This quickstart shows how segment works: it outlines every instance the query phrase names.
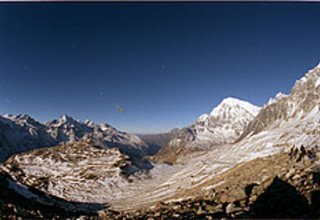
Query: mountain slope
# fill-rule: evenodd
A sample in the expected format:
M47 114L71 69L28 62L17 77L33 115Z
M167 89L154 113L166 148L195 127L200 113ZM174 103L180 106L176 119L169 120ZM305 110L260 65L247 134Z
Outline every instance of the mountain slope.
M0 116L0 140L1 144L0 149L0 163L6 159L10 156L14 154L29 150L40 147L49 146L53 146L57 144L57 141L45 130L47 129L45 125L38 122L29 116L27 115L19 115L15 116L9 115L3 116L5 117Z
M215 146L225 144L231 144L240 137L251 120L256 116L260 109L260 108L249 103L235 98L225 98L218 106L214 108L210 114L201 115L195 123L188 127L181 129L173 140L163 147L158 154L154 157L156 161L163 161L167 162L171 161L170 157L174 160L175 154L179 154L183 151L208 150Z
M286 143L289 145L296 144L303 144L307 145L319 143L320 119L320 66L317 66L296 82L289 95L281 97L262 108L256 118L249 123L248 127L238 140L239 141L245 138L249 138L262 132L278 133L278 138L274 141L279 144Z
M176 136L179 130L179 129L175 128L177 129L172 129L170 132L157 134L138 134L138 137L144 141L148 146L147 153L147 155L153 155L157 153L160 149L160 148L166 144Z

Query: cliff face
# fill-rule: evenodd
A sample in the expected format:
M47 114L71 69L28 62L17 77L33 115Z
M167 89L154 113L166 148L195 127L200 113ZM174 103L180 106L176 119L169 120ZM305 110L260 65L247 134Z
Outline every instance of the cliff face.
M247 136L249 134L253 135L265 130L274 128L279 127L279 123L276 122L282 121L286 122L294 120L301 120L309 114L319 114L320 104L320 66L318 66L313 69L309 71L306 75L296 82L288 96L284 96L278 99L262 108L258 115L250 122L247 128L244 132L239 139L240 140Z

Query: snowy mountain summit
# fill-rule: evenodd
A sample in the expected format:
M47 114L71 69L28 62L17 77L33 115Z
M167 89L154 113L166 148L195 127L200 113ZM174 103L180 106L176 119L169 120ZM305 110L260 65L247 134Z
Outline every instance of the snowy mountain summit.
M191 142L186 144L186 147L194 148L192 147L208 149L215 145L227 143L233 143L241 134L250 121L259 113L260 107L250 104L249 102L230 97L222 100L222 102L216 107L215 107L207 117L202 116L192 125L186 129L189 134L191 134Z
M249 123L258 113L261 108L246 101L240 100L236 98L229 97L222 100L222 102L212 110L210 114L202 114L191 126L181 129L173 140L170 141L159 153L159 157L164 157L167 153L171 154L182 149L187 151L202 150L208 150L222 144L231 144L239 138Z
M210 114L212 116L218 116L224 113L225 112L231 113L232 111L235 113L239 110L243 111L244 109L248 113L254 116L256 116L258 113L260 109L260 107L258 107L246 101L241 100L236 98L230 97L224 99L223 100L218 106L214 108Z

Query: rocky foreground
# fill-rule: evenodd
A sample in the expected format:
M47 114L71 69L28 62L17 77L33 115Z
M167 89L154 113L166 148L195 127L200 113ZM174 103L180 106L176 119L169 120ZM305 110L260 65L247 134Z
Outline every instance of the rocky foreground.
M0 172L0 219L75 219L81 216L84 216L92 218L98 218L97 211L103 209L107 208L107 205L88 203L72 202L53 196L48 195L34 188L24 187L11 179L7 174Z
M193 192L194 198L182 201L174 201L167 203L161 203L149 208L137 210L131 212L109 211L105 213L104 217L115 219L206 219L221 218L225 217L230 218L242 217L251 218L299 218L320 217L320 163L307 161L298 162L290 161L287 154L284 153L264 158L259 158L244 164L241 164L234 168L220 175L210 183L206 183L208 190L204 192ZM101 211L100 215L103 216Z
M158 203L150 207L139 207L137 202L137 209L122 211L96 205L97 210L91 209L77 209L75 205L65 201L61 202L57 202L57 198L53 198L55 202L45 205L36 201L28 200L19 195L11 189L6 190L1 190L0 197L0 216L6 218L24 217L33 218L76 218L81 217L85 219L207 219L227 217L228 218L244 217L285 218L299 218L320 217L320 162L311 162L307 160L299 162L291 161L286 153L282 153L264 158L259 158L249 162L241 164L232 169L221 174L211 181L199 186L199 189L204 187L208 190L200 191L196 190L184 193L189 194L189 199L183 200L175 200L173 195L171 202L163 203ZM0 177L1 189L6 189L8 184L4 177ZM90 205L94 208L93 204L85 204L86 206Z
M30 187L35 188L45 193L70 201L77 201L93 203L108 203L110 196L118 193L121 188L125 189L127 184L131 181L132 174L140 170L140 163L137 164L136 160L124 154L117 148L104 148L90 142L83 141L75 143L67 144L54 147L38 149L28 152L15 155L0 166L0 170L6 173L16 181Z

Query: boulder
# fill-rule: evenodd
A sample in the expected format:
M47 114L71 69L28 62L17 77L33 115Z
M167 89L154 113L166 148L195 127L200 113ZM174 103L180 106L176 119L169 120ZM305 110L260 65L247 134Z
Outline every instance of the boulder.
M244 190L245 189L237 188L232 190L231 190L225 193L221 196L220 201L222 203L232 203L236 201L243 200L247 198L247 196Z

